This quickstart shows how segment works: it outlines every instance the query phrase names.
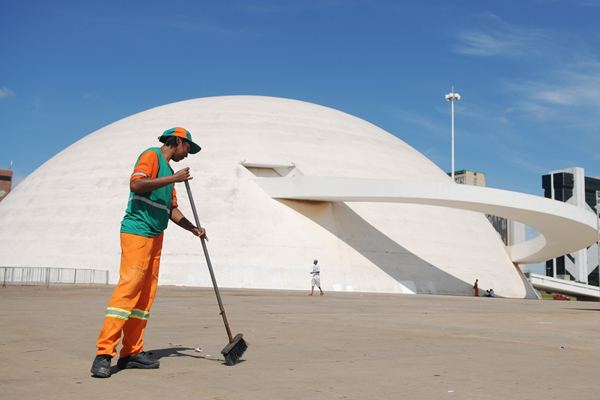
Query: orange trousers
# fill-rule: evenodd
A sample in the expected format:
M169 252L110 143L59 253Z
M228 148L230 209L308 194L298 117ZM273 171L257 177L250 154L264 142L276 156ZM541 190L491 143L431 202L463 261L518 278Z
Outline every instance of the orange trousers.
M156 292L163 239L163 233L151 238L125 233L120 233L121 248L120 279L110 299L105 315L104 323L97 341L97 355L116 355L116 349L122 336L122 348L120 352L120 357L128 356L143 351L143 337L150 311Z

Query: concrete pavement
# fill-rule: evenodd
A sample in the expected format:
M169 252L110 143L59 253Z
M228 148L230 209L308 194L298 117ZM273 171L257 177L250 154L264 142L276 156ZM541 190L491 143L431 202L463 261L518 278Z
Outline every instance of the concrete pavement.
M498 299L442 296L344 293L327 293L323 296L307 296L308 291L223 290L224 302L234 334L241 331L250 345L243 362L233 367L223 365L219 352L227 342L212 289L160 287L145 338L146 349L162 359L159 370L123 370L104 380L91 378L89 372L95 349L94 345L112 287L97 287L0 287L0 395L2 399L102 399L134 397L138 399L475 399L597 399L600 374L600 306L596 303Z

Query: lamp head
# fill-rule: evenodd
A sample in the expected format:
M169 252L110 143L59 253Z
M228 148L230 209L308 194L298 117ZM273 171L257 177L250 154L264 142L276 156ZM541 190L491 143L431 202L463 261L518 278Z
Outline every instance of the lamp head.
M448 101L456 101L460 100L461 97L459 93L452 92L445 95L445 99Z

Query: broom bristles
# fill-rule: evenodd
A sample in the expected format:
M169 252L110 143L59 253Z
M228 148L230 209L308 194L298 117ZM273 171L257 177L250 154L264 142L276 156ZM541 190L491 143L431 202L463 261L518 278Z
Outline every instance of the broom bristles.
M231 366L235 365L239 360L248 347L247 344L243 338L243 334L237 334L234 338L231 343L227 344L221 352L225 358L225 364Z

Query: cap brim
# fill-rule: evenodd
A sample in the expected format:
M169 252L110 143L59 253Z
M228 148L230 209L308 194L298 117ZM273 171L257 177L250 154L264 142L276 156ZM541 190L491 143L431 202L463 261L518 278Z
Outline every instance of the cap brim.
M195 143L194 142L190 142L191 145L189 153L191 154L195 154L201 151L201 147Z

